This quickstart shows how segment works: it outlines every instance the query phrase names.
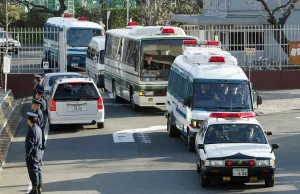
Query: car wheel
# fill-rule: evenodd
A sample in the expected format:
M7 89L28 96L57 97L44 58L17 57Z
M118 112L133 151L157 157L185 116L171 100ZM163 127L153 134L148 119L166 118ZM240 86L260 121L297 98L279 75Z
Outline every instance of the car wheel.
M117 93L115 83L113 83L113 98L115 103L119 103L120 102L120 98L121 97L117 96Z
M188 149L189 152L194 152L195 150L195 138L190 135L189 131L186 133L188 133L187 137Z
M210 180L208 178L204 178L203 174L202 176L203 172L201 175L201 186L204 187L208 187L210 184Z
M97 123L97 128L101 128L100 129L104 128L104 122L100 122L102 123Z
M168 118L167 123L167 128L169 137L176 137L180 136L180 133L176 127L176 126L173 125L171 119L172 119L172 115L171 114Z
M275 181L274 177L273 179L269 180L265 180L265 186L268 187L274 187Z

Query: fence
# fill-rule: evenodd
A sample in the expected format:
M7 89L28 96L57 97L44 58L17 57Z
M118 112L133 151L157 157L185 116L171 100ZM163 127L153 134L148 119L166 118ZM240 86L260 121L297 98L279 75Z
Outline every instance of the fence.
M57 29L46 31L42 28L9 28L8 31L9 32L8 39L8 54L11 55L12 59L11 69L11 73L43 73L44 71L41 63L43 58L45 55L44 50L44 46L50 45L54 46L53 50L59 50L58 46L50 42L52 41L46 41L45 37L58 37L59 30ZM0 31L0 51L4 54L6 47L6 31ZM57 53L51 56L55 64L58 61ZM59 70L57 67L50 69L55 72Z
M214 40L221 41L222 45L222 49L228 51L237 58L239 66L240 66L245 70L263 70L273 70L296 69L300 69L300 49L299 49L299 53L293 53L293 56L289 56L289 49L288 42L298 42L298 48L300 48L300 25L285 25L282 29L280 26L264 25L253 25L249 26L243 25L225 26L205 26L183 25L182 27L188 35L195 36L202 40ZM246 56L244 50L247 48L256 48L256 56ZM297 63L289 64L289 57L293 57L297 58Z

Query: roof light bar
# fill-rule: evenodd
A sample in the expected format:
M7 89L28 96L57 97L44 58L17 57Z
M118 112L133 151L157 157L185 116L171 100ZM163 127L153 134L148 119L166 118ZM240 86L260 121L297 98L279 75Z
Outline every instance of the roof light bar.
M78 21L87 21L87 18L85 17L80 17L79 16Z
M248 112L234 113L214 112L210 114L210 117L213 118L253 118L255 117L255 113L253 112Z
M210 57L209 63L210 62L214 62L225 63L225 58L222 56L214 56Z
M128 22L127 26L139 26L138 22Z
M66 13L65 15L64 13L64 18L73 18L73 15L68 13Z
M173 28L162 28L161 33L164 34L174 34L175 32Z
M183 40L183 45L197 45L197 40Z

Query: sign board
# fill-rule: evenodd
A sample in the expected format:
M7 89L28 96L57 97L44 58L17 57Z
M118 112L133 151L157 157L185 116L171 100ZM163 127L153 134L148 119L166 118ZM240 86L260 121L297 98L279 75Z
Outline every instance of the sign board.
M256 48L245 48L245 50L244 51L246 56L255 56L256 54Z
M49 62L45 61L43 63L43 69L49 69Z
M111 11L107 11L107 20L109 20L110 15Z
M3 63L4 61L3 68L3 73L5 74L10 73L11 60L11 56L7 55L3 57Z
M294 65L299 65L300 63L300 42L289 42L288 44L289 48L288 51L289 61L288 59L289 63L289 64Z

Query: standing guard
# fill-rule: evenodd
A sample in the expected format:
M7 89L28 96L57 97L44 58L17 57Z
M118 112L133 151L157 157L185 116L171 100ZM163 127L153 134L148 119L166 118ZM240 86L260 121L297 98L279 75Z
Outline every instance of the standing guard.
M36 92L37 89L43 86L40 84L40 83L42 76L37 74L35 74L34 77L34 84L35 84L33 88L33 98L35 98Z
M38 120L38 115L32 112L27 112L27 122L29 126L28 129L25 142L26 160L26 164L28 171L29 177L32 184L32 190L28 193L31 194L41 194L42 184L42 174L41 169L39 165L40 162L42 157L42 133L40 127L36 124Z

